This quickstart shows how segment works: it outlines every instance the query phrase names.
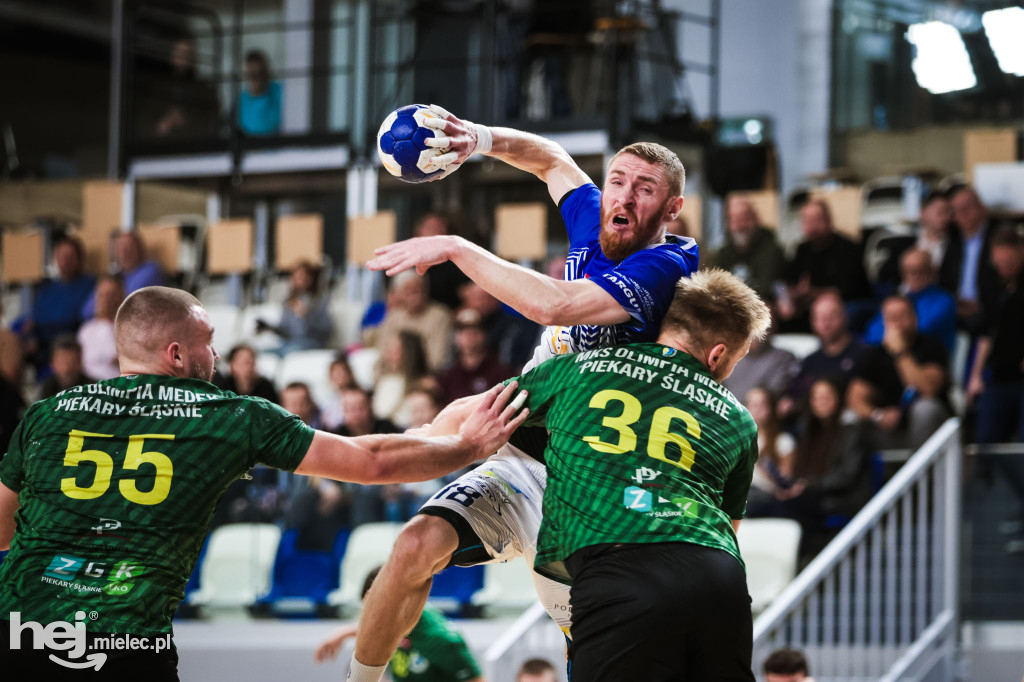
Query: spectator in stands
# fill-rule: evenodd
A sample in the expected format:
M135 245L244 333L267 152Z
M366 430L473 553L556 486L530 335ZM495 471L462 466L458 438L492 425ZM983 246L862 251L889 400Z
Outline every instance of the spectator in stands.
M148 88L143 84L143 132L161 138L213 138L217 133L219 114L219 104L215 87L199 78L196 62L196 45L192 38L180 38L172 44L169 56L169 67L162 78L153 78Z
M966 185L954 189L950 194L950 200L956 225L959 229L960 240L950 243L949 259L956 265L957 277L957 308L959 325L973 334L980 332L983 325L981 302L984 297L1000 288L998 276L991 265L990 256L990 240L994 230L988 210L974 189Z
M343 404L343 395L345 391L357 387L353 372L345 356L340 353L330 364L328 377L332 391L332 395L328 402L323 406L321 417L326 429L335 432L344 422L345 418Z
M308 485L299 489L288 502L285 522L287 527L297 529L296 550L332 551L338 533L348 525L349 508L344 489L339 482L320 477L314 477L309 480Z
M139 289L149 286L161 286L165 285L165 279L158 263L145 259L145 246L138 231L132 230L118 233L114 243L114 264L123 281L125 296L129 295ZM94 292L83 307L82 315L85 320L95 315L96 295Z
M676 218L666 224L666 233L672 234L681 237L692 237L696 238L685 217L681 213L676 216Z
M72 333L58 337L53 344L51 358L51 373L43 382L40 387L38 399L42 400L53 396L69 388L94 383L95 379L83 373L82 358L82 349Z
M453 310L459 307L459 288L470 280L453 262L447 261L431 267L426 274L429 298ZM452 234L450 223L450 218L438 213L426 213L414 224L413 237L425 237Z
M803 238L787 271L787 286L777 302L779 315L794 331L801 331L807 328L807 314L810 304L824 288L836 288L848 305L871 298L872 291L863 266L861 250L857 244L836 232L829 207L823 200L813 200L803 206L800 213Z
M407 394L406 401L408 407L410 428L417 428L432 423L445 405L440 396L440 391L428 382L420 382Z
M978 443L1024 442L1024 241L1012 228L1003 228L993 235L991 245L992 261L1003 285L998 295L987 300L984 307L987 322L978 343L977 355L967 387L967 402L977 399L978 410L975 437ZM1024 471L1018 458L997 455L992 459L1014 491L1019 506L1010 522L1011 529L1018 533L1024 531Z
M29 319L22 327L21 332L25 342L26 353L35 366L40 377L46 374L52 345L56 338L64 334L75 334L84 319L81 312L84 304L91 294L95 285L95 278L82 272L84 261L84 248L78 238L68 237L57 242L53 250L53 256L58 272L58 278L44 283L35 295Z
M388 341L402 330L418 333L422 339L430 372L437 372L447 364L452 337L452 312L440 304L428 299L427 280L412 271L407 271L396 276L392 284L392 298L388 300L390 304L378 334L377 347L383 351Z
M437 682L484 682L480 669L464 640L441 613L433 608L427 607L413 629L402 641L389 663L390 679L400 682L404 680L429 680ZM346 641L358 635L358 624L349 624L338 629L319 645L315 654L315 660L320 663L335 659ZM382 567L376 567L366 576L360 597L365 598Z
M781 396L797 373L799 366L795 356L789 351L777 348L771 345L771 335L762 340L754 339L746 357L739 362L733 372L722 384L736 396L745 396L753 387L761 386L771 392L773 396Z
M533 658L525 661L519 668L516 674L515 682L559 682L555 666L549 660L538 658Z
M770 301L774 299L774 286L783 280L786 270L785 254L777 242L774 231L762 225L752 204L747 200L740 197L730 197L727 206L727 226L726 243L710 259L709 266L718 267L731 272L745 282L763 299Z
M117 311L125 297L123 283L118 275L104 275L98 282L95 293L95 316L83 324L77 335L77 339L82 349L82 361L84 373L98 380L110 379L120 375L119 363L115 346L114 321Z
M882 343L870 349L850 382L847 398L849 407L859 417L877 427L870 429L876 449L907 448L917 449L950 414L944 399L948 381L948 354L940 342L918 333L915 310L910 300L901 296L892 296L883 301L882 310L884 328Z
M500 362L509 367L523 367L532 357L534 348L541 331L540 325L524 317L517 312L502 304L475 282L469 282L462 286L459 293L465 309L475 310L482 318L481 325L486 333L488 348L496 352ZM548 275L559 278L563 278L565 258L561 258L561 267L554 264L549 266Z
M797 650L789 648L782 648L774 651L767 657L763 665L763 669L765 677L765 682L814 682L810 676L807 660L803 653Z
M747 514L754 517L770 515L771 510L774 506L777 492L781 489L788 488L792 483L793 453L795 442L792 436L783 430L778 419L775 402L770 392L762 387L756 387L747 392L743 402L757 425L758 459L755 465L750 491L748 495Z
M238 125L244 133L254 136L266 136L279 134L281 127L282 91L280 84L271 80L269 62L266 53L260 50L250 50L245 57L245 66L246 86L239 95L238 110Z
M499 360L496 353L488 346L488 339L484 328L482 315L474 308L463 308L455 314L455 358L451 366L439 375L438 379L442 392L442 401L448 403L459 398L479 393L513 375L513 371Z
M215 375L214 382L218 387L240 395L246 395L260 397L274 403L280 403L278 393L272 381L257 372L256 351L251 347L245 344L239 344L230 349L227 355L229 373L225 376L220 374Z
M956 326L956 302L952 295L940 287L935 280L936 273L929 253L923 249L913 248L904 253L900 260L901 282L898 292L905 296L913 303L918 321L918 333L938 339L947 350L951 353L955 344ZM877 313L869 322L865 336L865 342L872 345L881 344L884 328L881 313Z
M900 262L903 255L910 248L922 249L928 253L936 272L937 284L951 294L956 294L958 282L957 264L947 257L951 252L950 243L960 241L959 233L953 225L952 209L945 193L933 191L922 200L919 221L919 230L917 236L890 237L887 243L892 243L887 259L880 268L878 273L879 289L885 291L886 295L894 292L901 282ZM959 249L959 245L954 245L953 250Z
M22 385L25 354L20 338L13 331L0 324L0 378L16 390L20 390ZM2 302L0 302L0 312L2 312Z
M786 419L796 416L804 407L812 382L822 378L829 378L837 381L844 392L854 370L865 354L866 347L850 333L844 304L838 292L834 290L826 290L815 299L811 309L811 327L821 344L819 349L802 360L797 374L790 385L787 394L780 400L779 412Z
M425 354L421 337L413 332L403 330L388 339L381 353L373 399L373 413L378 418L404 424L408 424L408 416L400 417L399 412L407 393L422 379L428 374Z
M281 394L281 406L289 412L297 416L306 424L315 429L322 429L319 406L314 401L308 384L298 381L294 381L285 386Z
M293 269L290 276L290 290L284 304L278 325L274 327L261 320L257 320L257 330L269 329L283 338L283 343L276 351L282 356L294 351L328 347L333 329L333 322L328 309L326 297L319 292L319 270L311 263L304 261L297 264Z
M343 392L343 407L346 419L345 424L337 430L337 434L348 437L384 433L394 433L399 430L392 422L374 417L372 409L372 395L360 388L354 388ZM351 500L350 524L353 528L364 523L383 521L385 517L384 502L382 495L381 486L346 484Z

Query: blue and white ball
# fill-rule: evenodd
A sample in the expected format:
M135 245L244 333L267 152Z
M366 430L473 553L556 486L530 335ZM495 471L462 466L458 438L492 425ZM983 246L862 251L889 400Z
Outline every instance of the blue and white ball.
M447 152L447 148L436 148L427 145L425 141L442 133L424 124L427 119L440 119L439 115L424 105L414 104L399 108L386 117L380 127L377 137L378 154L384 166L390 174L410 183L420 183L436 179L446 171L433 163L436 158Z

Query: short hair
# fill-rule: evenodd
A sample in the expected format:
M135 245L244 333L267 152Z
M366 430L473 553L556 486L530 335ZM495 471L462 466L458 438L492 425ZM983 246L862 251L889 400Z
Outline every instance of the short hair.
M115 319L115 336L118 355L128 354L132 358L130 347L134 342L146 353L162 351L168 330L172 329L182 334L193 317L193 308L203 306L196 297L183 290L159 286L150 286L135 291L124 300L118 310Z
M523 662L516 674L517 678L522 675L542 675L547 672L555 673L556 669L554 665L546 659L538 658L532 658Z
M1002 226L991 236L990 248L998 246L1002 246L1015 248L1019 248L1024 245L1024 241L1017 229L1011 226Z
M807 201L801 208L801 211L809 207L817 206L821 210L824 218L828 225L834 227L833 216L829 204L823 199L818 198Z
M361 593L361 599L365 599L365 598L383 567L382 565L378 565L371 570L367 575L364 580Z
M303 390L311 400L313 395L309 386L306 382L300 381L293 381L289 383L284 387L284 391L293 390Z
M70 245L75 251L80 262L85 260L85 250L83 242L77 237L69 235L65 235L65 236L57 240L53 247L54 252L62 245Z
M752 337L763 339L771 323L771 316L768 307L752 289L736 276L718 267L695 272L691 277L683 277L676 283L674 296L663 322L663 329L685 331L701 348L707 348L721 342L729 346L740 346Z
M269 59L264 51L256 49L252 49L247 52L245 56L245 62L249 63L252 62L260 62L265 68L269 68Z
M772 674L787 675L800 674L809 675L808 663L805 655L799 650L784 647L773 651L764 661L763 668L764 674Z
M70 351L82 354L82 347L78 341L74 334L66 333L57 336L53 343L51 353L54 354L58 351Z
M232 347L229 351L226 358L229 365L240 352L249 352L255 357L257 354L253 347L245 343L239 343Z
M620 149L610 160L609 165L622 154L629 154L649 163L661 166L665 172L670 192L674 196L682 195L685 185L685 169L677 154L661 144L650 142L636 142Z
M946 192L936 190L932 190L921 200L921 208L925 207L938 200L948 201L949 197L948 193Z

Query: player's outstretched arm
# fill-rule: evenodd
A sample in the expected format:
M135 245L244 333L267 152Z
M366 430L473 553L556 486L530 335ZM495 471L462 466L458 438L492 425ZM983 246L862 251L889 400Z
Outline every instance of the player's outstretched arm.
M358 626L353 624L343 626L331 633L318 647L313 657L317 663L323 663L327 661L335 659L343 646L346 640L357 636Z
M514 416L521 402L509 404L518 384L512 382L507 387L497 386L490 390L454 436L421 437L403 434L374 435L346 438L317 430L310 448L294 472L304 475L317 475L339 480L367 484L396 483L429 480L451 472L496 451L524 421L528 410Z
M434 162L441 167L458 166L475 152L496 158L517 168L533 174L546 183L552 200L557 203L571 190L591 182L590 178L582 171L564 148L552 141L537 135L510 128L484 126L460 119L438 105L431 105L431 110L441 118L428 118L424 124L435 129L441 134L425 142L430 146L451 149Z
M19 507L18 494L0 482L0 551L4 551L8 550L15 533L15 514Z

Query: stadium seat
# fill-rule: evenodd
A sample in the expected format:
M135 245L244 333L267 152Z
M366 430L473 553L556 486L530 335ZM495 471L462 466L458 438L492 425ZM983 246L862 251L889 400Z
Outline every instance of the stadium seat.
M352 370L354 378L359 386L367 390L371 390L374 386L376 364L379 358L379 351L375 348L363 348L350 352L347 357L349 364Z
M791 334L778 334L771 337L771 345L776 348L788 351L794 355L798 360L802 360L818 350L820 346L820 341L814 334L804 334L795 333Z
M531 568L521 557L504 563L490 563L484 565L484 587L472 597L473 603L483 607L491 614L510 611L521 612L537 601Z
M765 609L789 584L795 578L801 534L800 524L788 519L764 518L742 520L737 537L739 546L747 571L748 590L752 600L752 610L755 615Z
M475 606L473 596L483 588L485 572L483 565L468 567L450 567L435 575L428 599L428 604L449 614L465 616L474 615L469 613L467 607Z
M359 608L363 584L367 575L375 568L383 564L390 555L392 547L404 524L400 523L371 523L361 525L355 528L349 537L340 568L339 588L327 595L327 603L332 606Z
M213 304L204 306L209 316L211 324L214 328L214 344L225 356L232 347L243 339L241 327L242 312L240 308L230 304Z
M361 341L361 323L366 308L362 303L339 297L331 299L329 310L335 327L335 345L342 348L346 348Z
M212 532L208 541L209 545L200 570L199 587L189 598L189 603L198 606L217 608L243 607L253 603L259 595L266 593L270 584L271 570L281 535L280 529L272 524L256 524L240 523L221 526Z
M282 361L281 357L275 353L269 352L258 352L256 358L256 369L258 373L271 381L276 387L280 387L279 378Z
M329 367L336 354L332 349L317 349L315 350L295 351L288 354L283 358L279 374L280 379L279 387L284 388L289 382L300 381L306 383L310 388L314 401L318 404L323 405L331 398L333 393L329 379Z
M323 614L328 593L338 588L340 555L333 551L302 550L297 548L298 529L289 529L283 534L275 557L270 591L258 599L254 612L260 615L272 615L277 617L298 616L318 616ZM349 531L343 529L335 543L335 547L344 547L347 542Z
M246 306L242 312L241 325L241 335L245 342L257 350L270 350L281 345L282 339L274 333L269 331L257 332L257 320L262 320L270 324L277 324L281 316L282 306L271 302Z

